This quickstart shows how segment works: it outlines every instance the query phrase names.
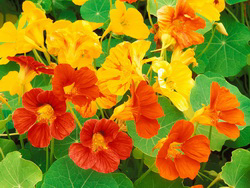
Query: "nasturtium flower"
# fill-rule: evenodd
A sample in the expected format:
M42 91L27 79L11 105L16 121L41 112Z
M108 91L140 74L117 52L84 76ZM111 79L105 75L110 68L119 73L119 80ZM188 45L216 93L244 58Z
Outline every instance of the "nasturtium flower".
M83 106L90 103L92 101L99 97L99 89L97 85L96 86L97 81L98 81L94 71L93 71L86 67L84 67L78 70L73 69L69 64L59 64L54 70L54 76L52 82L52 86L54 94L58 97L59 100L63 101L65 100L70 101L74 104L79 106Z
M163 117L164 115L162 108L158 102L158 98L154 91L152 87L148 85L146 81L141 81L137 87L135 89L135 85L132 81L132 85L130 90L132 98L128 100L128 101L121 105L116 108L115 107L114 113L111 117L111 119L130 120L135 120L136 130L139 136L145 138L150 138L158 134L158 130L160 129L160 125L157 120L157 118Z
M157 12L158 24L160 32L162 35L166 33L172 36L176 41L177 45L179 45L181 49L186 48L192 45L195 45L200 44L204 42L204 38L203 35L195 32L196 30L204 28L206 24L204 20L196 15L194 11L188 4L185 0L178 0L176 7L177 8L174 8L170 6L164 6L160 8Z
M28 132L28 139L34 147L38 147L40 148L48 146L52 137L61 140L70 135L70 133L74 130L75 126L73 117L70 113L66 112L66 105L65 101L61 101L54 95L52 91L44 91L38 87L27 92L23 96L22 101L24 108L19 108L14 111L12 119L15 127L19 134L23 134Z
M194 81L192 78L192 72L188 67L188 66L179 61L174 61L169 64L167 61L163 61L159 60L153 62L152 67L154 72L158 73L158 78L157 82L153 85L154 90L159 93L169 98L174 105L181 111L185 111L188 110L189 106L189 98L191 90L194 85Z
M75 5L79 5L80 6L84 4L84 3L88 1L89 0L72 0L72 1Z
M203 1L197 0L187 0L187 2L191 7L196 12L203 16L212 22L213 21L219 21L220 19L220 12L222 12L225 8L225 0L201 0Z
M131 4L139 0L119 0L125 2L126 2Z
M110 31L118 35L126 35L136 39L147 39L150 33L148 28L144 22L143 18L141 14L137 9L133 8L128 8L128 10L126 10L124 3L119 0L116 0L116 9L112 9L110 12L110 24L107 29L104 33L102 37L102 38L107 35Z
M166 139L164 137L164 143L161 147L156 158L156 166L158 169L160 176L164 178L169 180L173 180L179 177L182 178L187 178L194 179L197 175L200 168L200 162L207 162L210 154L210 142L206 136L202 135L196 135L191 137L194 131L194 127L192 123L184 120L178 120L174 125L170 131Z
M138 81L144 80L144 77L142 73L142 68L143 64L147 62L147 60L143 60L144 57L149 48L151 43L148 41L141 40L131 43L127 42L123 42L119 44L115 47L111 48L109 56L106 59L102 66L97 72L98 80L105 84L111 94L118 95L123 95L129 88L133 80Z
M34 60L34 58L29 56L20 56L18 57L8 57L8 60L17 62L20 66L20 68L19 72L15 71L9 71L7 75L3 76L1 80L0 81L0 91L9 91L10 95L14 95L17 94L21 96L26 92L32 89L31 82L35 76L40 74L40 72L42 72L48 74L53 74L53 69L48 68L48 67L41 63Z
M76 165L84 169L92 169L98 172L104 173L108 173L113 172L118 169L118 165L120 164L120 160L124 160L129 157L133 146L132 144L132 140L126 133L119 131L119 126L115 122L111 120L104 119L98 120L92 119L85 122L83 127L80 133L80 143L75 143L71 145L69 151L69 155Z
M95 29L96 24L90 23L83 20L79 20L73 23L67 20L60 20L52 24L47 30L47 36L46 40L48 51L51 55L58 56L58 64L70 64L74 68L89 67L87 68L93 69L92 63L94 59L98 58L102 52L101 45L99 41L99 36L92 31Z
M193 67L197 66L198 64L194 56L195 56L195 54L194 49L190 48L189 47L186 51L182 51L179 46L175 48L172 54L171 61L171 62L175 62L177 61L182 63L188 66L191 64L193 64Z
M190 121L194 122L198 122L203 125L209 125L215 127L218 131L218 132L227 136L233 139L237 138L240 136L240 132L237 126L236 125L244 126L246 124L244 120L244 113L239 109L238 108L240 105L235 95L231 93L228 89L224 87L220 87L218 83L216 82L212 82L210 89L210 105L206 106L195 112L195 114L192 120Z

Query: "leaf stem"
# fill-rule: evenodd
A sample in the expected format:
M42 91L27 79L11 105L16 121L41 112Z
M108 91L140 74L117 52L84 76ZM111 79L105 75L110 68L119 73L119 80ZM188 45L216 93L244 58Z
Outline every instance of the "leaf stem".
M99 108L102 118L106 118L105 117L103 110L97 102L96 103L98 108Z
M15 136L20 134L18 133L13 133L9 134L9 136ZM0 136L8 136L8 134L0 134Z
M50 148L50 167L52 165L54 156L54 138L52 137Z
M3 159L5 158L4 154L1 147L0 148L0 153Z
M200 123L196 122L194 124L194 131L193 135L196 135L196 132L199 124Z
M212 132L212 126L210 126L209 135L209 139L211 144Z
M110 11L112 8L112 0L110 0Z
M147 9L148 17L150 24L152 27L155 33L157 32L155 27L154 26L153 21L152 23L152 19L150 13L150 2L151 1L147 0Z
M80 122L76 116L74 112L69 103L67 103L68 108L73 116L74 118L74 119L78 125L81 130L82 128L82 126Z
M237 18L229 8L225 7L226 11L235 19L235 21L239 22L239 20Z
M48 147L46 147L46 173L48 171L49 165L49 154Z
M215 179L209 184L207 188L210 188L211 187L219 181L221 180L220 172Z
M141 157L140 165L138 171L138 177L140 177L143 169L144 163L144 154L142 154L142 159Z
M214 37L215 31L215 27L213 24L212 29L212 34L206 46L203 50L197 57L197 59L201 57L206 51L209 47Z
M109 54L110 49L110 45L112 37L112 32L110 32L110 35L108 41L107 53Z
M23 135L21 135L19 136L21 148L24 149L24 146Z
M10 139L11 140L9 133L8 127L6 122L5 126L5 130L7 134L9 140ZM6 119L5 118L1 107L0 108L0 113L2 117L2 120Z
M245 24L245 20L244 7L244 2L242 2L240 3L241 7L241 20L242 24Z
M41 58L36 49L33 49L32 51L37 61L39 61L44 64L46 65Z
M152 170L155 164L154 162L152 166L150 166L150 167L146 172L141 175L143 176L140 176L140 178L136 180L134 184L135 186L141 182Z

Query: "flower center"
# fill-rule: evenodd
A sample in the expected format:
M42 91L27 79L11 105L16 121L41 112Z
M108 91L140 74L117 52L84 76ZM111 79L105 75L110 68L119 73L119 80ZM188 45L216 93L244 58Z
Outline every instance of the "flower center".
M181 143L175 142L174 142L170 144L168 151L167 158L171 158L173 160L175 157L176 159L176 156L184 154L183 153L181 149Z
M100 133L95 133L92 138L92 151L96 152L97 151L104 149L108 149L108 148L105 142L103 135Z
M214 0L214 4L217 5L215 4L219 4L219 0Z
M77 93L77 88L75 86L75 82L70 85L64 87L64 90L65 94L70 95L77 95L78 91Z
M38 109L37 113L38 111L38 120L39 122L43 121L48 122L53 120L54 118L54 111L52 107L50 106L52 105L47 104L42 106Z

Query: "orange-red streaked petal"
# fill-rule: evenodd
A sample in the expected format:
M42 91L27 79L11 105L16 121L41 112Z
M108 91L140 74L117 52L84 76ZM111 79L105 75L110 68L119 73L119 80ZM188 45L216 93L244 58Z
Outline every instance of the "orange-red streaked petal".
M200 167L200 163L195 160L192 159L185 155L180 155L180 156L174 159L174 162L177 170L180 176L180 178L189 178L193 180L198 174Z
M91 147L92 143L92 137L94 133L94 129L96 124L97 124L98 120L94 119L90 119L85 122L83 127L80 133L80 141L83 145L87 147Z
M39 106L40 108L40 103L37 99L37 97L42 91L43 93L43 90L39 88L34 88L36 89L33 89L25 93L22 98L22 103L25 109L29 110L30 111L36 112L38 108Z
M174 137L176 142L182 143L189 139L193 133L194 131L194 126L191 122L184 120L180 120L176 122L173 126L169 133L169 137Z
M238 128L235 124L231 124L226 122L218 122L216 125L216 127L219 133L223 134L229 137L230 138L235 139L239 137L240 136L240 132Z
M73 160L75 164L81 168L86 169L92 168L96 162L96 155L92 152L91 148L86 147L84 146L80 143L74 143L70 146L69 151L69 157Z
M156 165L158 169L160 176L166 179L171 180L176 180L174 179L178 178L179 174L177 171L177 170L174 163L171 159L167 158L158 158L157 156L156 161Z
M247 124L246 123L244 120L244 113L239 109L236 108L231 110L225 111L221 111L219 114L219 118L231 124L235 124L243 126Z
M70 135L70 134L75 128L75 126L74 119L71 113L67 112L66 113L60 116L57 116L56 118L50 126L51 131L51 135L55 138L59 140L61 140Z
M32 127L28 132L28 136L27 136L32 146L40 148L46 147L50 144L51 136L50 129L48 125L49 124L43 123L38 123L33 126Z
M119 132L114 140L108 144L109 149L110 148L118 154L121 160L124 160L131 156L130 155L130 154L132 150L133 145L132 140L127 134L123 132Z
M147 139L152 137L158 134L158 130L160 129L160 125L156 119L150 119L144 116L140 116L140 118L135 122L136 124L136 130L139 136L144 138L148 138Z
M27 110L24 108L19 108L14 111L12 118L14 125L15 128L19 134L23 134L29 130L35 123L37 119L36 114L32 112Z
M191 158L199 162L207 162L210 154L210 142L208 138L206 136L202 135L196 135L189 139L182 145L181 149L185 154L186 155Z
M220 87L218 83L216 82L212 82L211 86L210 87L210 108L213 109L214 109L216 102L216 100L220 90Z

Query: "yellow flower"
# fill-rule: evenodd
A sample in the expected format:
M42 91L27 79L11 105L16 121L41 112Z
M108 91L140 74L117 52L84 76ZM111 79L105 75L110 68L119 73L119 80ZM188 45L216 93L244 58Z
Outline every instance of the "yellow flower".
M89 0L72 0L72 1L75 5L79 5L80 6L84 4L84 3L88 1Z
M70 64L72 67L76 68L87 67L92 68L92 63L94 58L98 58L102 52L101 46L100 44L98 35L93 32L99 25L87 22L87 21L80 20L73 23L69 21L64 20L60 20L52 24L51 27L47 29L47 37L46 41L49 53L53 55L58 56L58 60L59 64L64 63Z
M193 67L197 66L198 64L195 58L194 59L195 54L194 50L192 48L188 48L187 50L183 52L179 46L178 47L174 49L171 59L171 62L175 62L177 61L182 63L188 66L189 65L193 63Z
M110 24L106 31L104 33L102 37L102 38L108 34L111 31L118 35L125 35L138 39L147 39L150 33L148 28L144 23L144 22L143 18L141 14L138 10L134 8L129 8L127 11L124 3L119 0L117 0L115 6L116 4L116 9L112 9L110 12Z
M189 100L190 92L192 88L194 85L194 81L192 78L192 73L190 69L184 64L178 61L171 62L170 65L168 62L164 61L154 61L152 65L153 70L158 73L158 81L152 86L154 87L155 91L169 98L174 105L181 111L185 111L188 110L189 106Z
M187 1L191 7L191 8L195 9L193 10L206 18L212 22L213 21L219 21L220 19L220 12L222 12L225 8L225 0L191 0L187 0Z
M98 69L97 74L98 79L104 84L106 85L111 94L118 95L123 95L129 88L132 80L137 81L144 80L144 77L142 73L142 68L143 64L147 62L147 60L142 60L149 48L151 43L148 41L140 40L142 41L135 41L134 43L124 42L120 43L115 47L110 50L110 55L106 59L106 60L100 69Z

